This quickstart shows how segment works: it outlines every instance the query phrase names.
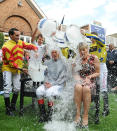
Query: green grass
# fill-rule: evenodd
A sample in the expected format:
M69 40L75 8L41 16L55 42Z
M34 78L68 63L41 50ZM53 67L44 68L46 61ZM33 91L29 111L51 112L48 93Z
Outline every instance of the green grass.
M15 117L6 116L5 113L5 108L4 103L3 96L0 96L0 131L44 131L43 126L43 124L39 124L38 121L38 111L31 108L31 107L26 110L25 109L24 115L23 117L19 117L19 113L17 111ZM101 100L100 118L100 123L97 125L94 124L94 111L93 107L90 111L89 116L89 130L92 131L117 131L117 94L110 94L109 97L110 111L110 115L106 117L104 117L101 115L102 113L102 102ZM25 97L25 103L23 104L28 105L30 102L31 104L31 98ZM19 100L18 98L17 107L19 110Z
M23 117L19 116L19 110L14 114L17 116L13 117L12 117L5 115L5 108L4 103L3 96L0 96L0 131L45 131L42 129L43 125L44 124L40 124L39 126L38 122L37 111L31 108L32 107L28 108L27 109L26 111L25 109L24 115ZM31 103L31 98L25 97L25 103L23 104L27 105ZM17 108L19 108L19 105L17 105ZM19 103L19 99L18 102L16 103Z
M102 97L101 99L100 114L100 123L98 125L94 124L93 120L94 121L93 117L92 119L89 119L89 127L90 131L117 131L117 94L109 94L109 102L110 114L108 116L104 117L102 115L103 108ZM92 117L92 115L94 112L90 110L89 117Z

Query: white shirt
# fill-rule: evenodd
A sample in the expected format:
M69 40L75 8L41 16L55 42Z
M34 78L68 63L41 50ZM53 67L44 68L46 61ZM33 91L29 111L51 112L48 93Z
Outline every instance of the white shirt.
M34 44L37 46L39 55L38 60L41 61L42 61L42 59L44 55L46 52L46 45L42 44L40 45L35 41L34 40Z

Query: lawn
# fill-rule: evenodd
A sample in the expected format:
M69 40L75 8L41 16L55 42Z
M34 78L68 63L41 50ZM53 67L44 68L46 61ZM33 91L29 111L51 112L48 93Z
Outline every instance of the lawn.
M19 117L19 114L17 110L16 115L15 117L10 117L5 115L5 108L3 98L3 96L0 96L0 131L44 131L43 126L43 124L39 124L38 121L38 111L34 109L31 108L31 107L26 110L25 109L24 115L23 117ZM101 115L102 113L102 101L101 103L100 110L100 124L96 125L94 123L94 114L93 105L92 103L92 108L90 109L89 116L89 130L92 131L117 131L117 94L109 94L110 113L110 115L106 117L104 117ZM24 104L26 105L30 103L31 103L31 98L25 97L25 102ZM18 98L17 107L19 111L19 100Z

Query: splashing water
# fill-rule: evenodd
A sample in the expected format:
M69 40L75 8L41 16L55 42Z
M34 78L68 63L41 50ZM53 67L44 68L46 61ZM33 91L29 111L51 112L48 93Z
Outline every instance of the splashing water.
M43 127L48 131L76 131L75 126L74 128L74 123L67 122L61 121L53 121L55 122L50 122Z
M70 82L66 84L66 86L62 92L59 100L55 101L56 104L54 106L54 112L52 118L52 122L47 123L44 125L44 129L46 129L48 131L67 131L65 130L69 131L73 131L77 130L75 128L74 122L73 124L74 119L75 111L76 113L75 105L73 100L74 94L74 82L70 81L68 81Z
M49 21L43 20L38 24L38 28L45 38L45 42L47 46L47 48L49 55L51 54L51 50L54 49L62 47L68 47L76 52L77 56L75 59L65 59L62 54L60 48L60 56L63 61L64 61L67 68L67 72L68 80L66 83L66 85L62 91L59 99L54 100L55 105L54 105L53 109L54 111L52 117L52 121L44 125L44 129L48 131L76 131L76 129L73 121L76 113L76 109L74 101L74 90L75 80L73 80L72 71L72 65L73 63L77 63L76 67L75 68L75 72L76 72L80 69L81 69L79 57L78 51L76 50L77 48L78 43L81 42L85 41L82 36L80 32L80 28L74 25L69 26L66 31L66 32L57 31L57 29L55 25L55 23ZM51 37L51 36L53 32L56 32L56 34ZM51 26L53 26L54 27L54 31L53 31ZM50 26L46 26L49 24ZM50 23L45 23L48 22Z

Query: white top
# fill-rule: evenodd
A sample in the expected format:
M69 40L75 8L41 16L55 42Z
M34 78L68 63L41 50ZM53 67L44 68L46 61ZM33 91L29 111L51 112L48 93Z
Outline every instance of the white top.
M39 55L38 60L41 61L42 61L42 59L44 55L46 52L46 45L42 44L43 45L37 45L39 44L35 41L34 40L34 44L37 46Z
M2 50L0 48L0 63L2 60Z

